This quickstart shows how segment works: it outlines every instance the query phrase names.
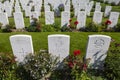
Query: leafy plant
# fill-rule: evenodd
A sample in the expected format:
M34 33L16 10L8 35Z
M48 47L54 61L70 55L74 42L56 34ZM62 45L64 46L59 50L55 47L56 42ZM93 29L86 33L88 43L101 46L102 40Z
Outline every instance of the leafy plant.
M40 32L41 30L41 23L35 18L33 18L33 20L30 25L30 26L25 29L29 32Z
M77 26L79 22L78 21L74 21L74 23L71 18L69 21L69 25L67 25L67 24L62 27L61 30L63 32L67 32L78 31L77 29L76 31L76 26Z
M61 32L72 32L71 28L67 27L69 26L64 25L61 29Z
M2 32L12 32L11 27L12 29L12 25L8 24L8 26L7 24L3 30L2 28Z
M16 78L15 71L16 66L15 57L14 56L7 53L0 53L0 80L18 80L18 78Z
M115 28L115 32L120 32L120 23L116 25Z
M93 23L89 23L89 25L84 29L88 32L98 32L102 31L102 26L94 23L92 22Z
M60 26L57 24L53 24L51 25L46 25L43 27L42 28L42 32L53 32L58 31L56 32L60 31Z
M107 57L105 61L105 74L108 79L109 80L119 80L120 78L120 64L119 66L120 62L120 43L118 43L114 40L112 40L109 50L107 54Z
M72 29L76 29L76 25L77 26L79 22L78 21L74 21L74 23L71 18L69 21L70 24L67 26L70 27Z
M27 75L27 77L24 76L22 80L39 80L44 79L50 76L51 73L57 66L58 61L59 63L58 58L58 57L53 56L50 54L46 52L40 52L35 55L28 55L25 60L25 62L20 64L20 66L19 64L20 68L19 71L20 69L23 70L18 72L20 72L19 74L20 78L22 75ZM28 79L29 78L31 79Z
M2 23L0 23L0 30L2 27Z
M87 74L87 64L85 63L84 62L81 56L79 55L81 54L80 50L75 50L72 55L70 55L66 58L64 60L61 65L62 65L62 68L55 70L53 75L53 79L56 78L54 79L67 80L90 80L90 79ZM58 75L55 75L56 74Z

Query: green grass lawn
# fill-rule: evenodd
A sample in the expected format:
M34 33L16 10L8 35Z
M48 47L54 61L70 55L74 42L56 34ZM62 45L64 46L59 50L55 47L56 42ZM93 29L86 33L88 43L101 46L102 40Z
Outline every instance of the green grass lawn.
M109 33L103 32L97 32L99 33L91 32L31 32L33 33L29 32L26 32L22 33L18 32L16 33L0 33L0 52L8 53L12 53L12 51L9 39L10 36L16 34L27 34L32 36L33 43L34 49L35 52L40 50L41 49L48 49L47 36L51 34L63 34L70 35L70 53L74 52L73 51L73 50L80 49L83 55L84 53L85 55L88 38L88 35L97 34L102 34L110 36L117 41L120 42L120 33L111 33L107 32Z
M34 48L35 51L39 51L41 49L48 49L47 44L47 36L50 34L67 34L71 36L71 44L70 51L72 54L73 50L78 49L80 49L83 53L84 55L86 48L88 35L93 34L105 34L111 36L111 37L117 39L115 40L120 41L119 34L120 36L120 33L109 33L101 32L97 33L87 32L78 32L74 33L68 32L61 33L63 32L47 32L31 33L25 32L27 33L0 33L0 52L8 52L12 53L12 51L9 40L9 36L15 34L27 34L32 35ZM41 14L41 18L40 16L39 20L41 23L42 27L46 26L45 23L44 13L42 10ZM86 26L90 23L92 22L93 14L93 12L91 12L91 16L89 17L87 17L86 24ZM25 27L28 27L30 24L29 18L24 17ZM55 17L55 23L59 24L57 25L59 26L61 25L61 21L60 17ZM120 11L120 6L113 6L112 9L112 11ZM9 18L9 23L14 27L15 25L13 17L11 18ZM111 4L107 4L101 3L102 8L103 8L104 10L106 5L110 5ZM104 22L108 19L110 18L104 18L103 16L102 22ZM73 20L74 22L76 19L75 17L71 17ZM118 22L119 24L120 22L120 17ZM73 11L70 13L73 14Z

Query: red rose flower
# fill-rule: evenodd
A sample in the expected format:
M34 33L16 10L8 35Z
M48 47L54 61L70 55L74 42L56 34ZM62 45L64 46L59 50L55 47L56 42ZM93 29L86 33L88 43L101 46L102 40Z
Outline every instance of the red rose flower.
M71 19L68 21L71 22L73 20Z
M111 24L112 22L109 20L108 20L104 23L107 25Z
M74 65L73 62L68 62L68 65L71 69Z
M74 25L76 25L80 22L76 21L75 20Z
M74 56L76 56L80 54L82 52L79 50L75 50L74 52Z

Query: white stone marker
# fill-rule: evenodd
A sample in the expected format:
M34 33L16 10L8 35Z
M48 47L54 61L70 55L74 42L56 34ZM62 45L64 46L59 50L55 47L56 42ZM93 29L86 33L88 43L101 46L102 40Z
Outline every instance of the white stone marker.
M16 29L21 29L25 27L23 16L24 15L20 12L16 12L15 14L14 12L14 20Z
M48 24L53 24L54 22L54 12L48 11L46 11L45 14L45 23Z
M112 28L117 25L119 16L120 13L118 12L111 12L110 15L109 19L111 22L110 26L109 24L108 27L108 28L111 27Z
M78 22L77 29L79 29L85 27L86 23L86 12L84 11L80 11L78 14L77 20Z
M39 14L35 11L33 12L31 12L30 16L31 14L30 19L30 24L33 20L33 18L37 18L35 19L39 20Z
M100 11L101 13L101 6L100 5L96 5L95 10L96 11Z
M31 7L30 6L26 6L25 9L25 16L28 17L30 16L31 12Z
M0 23L2 23L2 28L3 30L8 23L9 25L9 21L8 18L7 13L0 13Z
M96 11L95 13L94 11L93 21L94 23L99 24L103 21L102 20L103 12L100 12Z
M89 35L89 41L88 42L86 55L85 59L90 59L90 60L89 64L90 68L97 69L102 69L103 67L104 59L106 58L107 54L106 54L108 50L110 44L111 38L111 37L104 35Z
M10 6L5 6L5 10L9 18L10 17L12 16L12 10Z
M67 11L63 12L62 11L61 20L61 27L66 26L70 25L69 24L70 16L70 12L65 12Z
M13 35L11 36L10 37L10 42L12 47L13 53L16 58L16 61L18 61L18 63L21 62L23 62L25 57L27 56L25 55L32 54L34 53L32 41L32 37L29 35Z
M92 1L87 4L89 5L86 5L86 9L85 9L87 17L88 16L90 16L90 13L94 4L94 1Z
M112 9L112 6L106 6L104 15L105 17L109 16Z
M63 58L65 58L69 55L70 41L70 36L68 35L54 34L56 35L49 35L48 38L48 45L49 53L50 53L55 56L59 57L61 62L65 59Z
M20 6L15 6L15 12L21 12L21 10Z

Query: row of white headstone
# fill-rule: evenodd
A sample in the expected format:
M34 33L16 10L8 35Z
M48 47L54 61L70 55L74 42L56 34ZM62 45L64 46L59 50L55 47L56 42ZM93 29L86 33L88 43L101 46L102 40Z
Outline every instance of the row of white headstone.
M23 1L25 0L19 0L13 1L15 0L10 0L10 3L9 1L5 1L2 5L2 3L0 3L0 12L4 12L4 9L8 15L8 17L11 17L12 16L12 12L14 8L15 10L15 12L21 12L21 8L22 5L22 9L25 10L25 16L27 17L31 16L31 10L33 6L34 8L34 10L37 14L37 16L40 16L41 14L42 1L43 2L42 0L34 0L30 2L29 0ZM70 12L71 4L70 5L70 0L56 0L58 1L54 0L44 0L44 7L45 12L47 11L51 11L50 7L51 8L52 5L53 10L58 11L58 7L60 6L64 8L64 11L66 11ZM77 16L78 12L82 10L85 10L88 16L89 14L90 16L90 13L94 4L94 1L84 0L72 0L72 3L74 11L74 15ZM96 2L95 9L95 11L101 11L101 7L102 8L100 4L100 2ZM15 7L14 5L15 2ZM20 7L20 3L21 5ZM50 5L51 3L51 7ZM59 12L58 13L59 15Z
M86 59L90 58L91 59L89 65L90 63L91 67L95 69L101 67L102 69L104 60L106 58L107 54L106 54L108 50L111 40L111 37L110 36L102 35L89 35L88 39L88 43L86 53L86 57L85 57ZM32 37L29 35L14 35L10 36L10 42L12 47L13 53L16 58L17 63L24 62L24 58L27 57L25 56L31 53L34 55L34 51L32 41ZM61 62L71 53L69 53L70 49L70 36L68 35L58 34L54 34L52 35L48 35L48 49L49 53L55 56L59 57Z
M120 0L103 0L104 2L108 1L108 3L113 3L114 2L117 6L120 2Z
M23 13L21 12L17 12L15 13L14 14L14 20L16 29L23 29L25 26L24 22ZM77 30L78 29L82 28L86 26L86 17L87 19L86 13L85 11L81 11L78 13L77 20L79 22L77 26ZM115 27L113 26L117 25L119 17L119 12L110 12L109 20L111 21L111 24L107 26L110 27ZM54 17L55 19L54 14L54 12L50 11L46 11L45 16L45 21L46 25L51 24L53 24L55 22L54 19L55 21ZM70 24L69 22L70 18L70 12L62 12L61 15L61 27L66 25L66 26ZM93 18L93 22L97 24L101 24L102 22L103 12L95 11L97 12L94 12ZM3 25L2 29L3 28L5 28L5 25L9 24L9 21L6 13L0 13L0 23L4 24ZM34 15L31 17L30 18L30 23L32 22L32 18L36 18L39 19L39 17Z

